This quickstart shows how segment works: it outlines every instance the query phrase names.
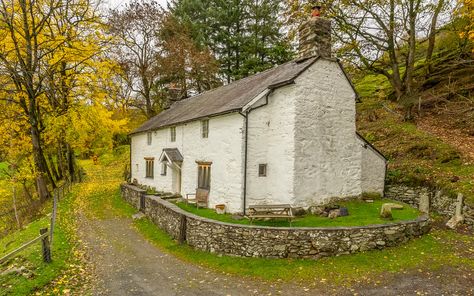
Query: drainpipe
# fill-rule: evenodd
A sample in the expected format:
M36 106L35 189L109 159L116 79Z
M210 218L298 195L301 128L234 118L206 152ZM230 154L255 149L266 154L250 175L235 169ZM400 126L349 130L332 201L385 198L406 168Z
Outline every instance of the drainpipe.
M245 129L244 150L244 171L243 198L243 214L245 217L246 213L246 207L247 187L247 169L248 149L248 116L250 111L246 111L245 115L243 115L245 118Z
M248 117L251 111L267 105L268 103L268 99L270 95L273 91L275 89L267 89L261 94L265 96L265 103L254 108L249 107L245 112L246 113L239 112L245 119L245 127L244 150L244 173L243 196L243 213L244 217L246 215L247 197L247 176L248 148Z

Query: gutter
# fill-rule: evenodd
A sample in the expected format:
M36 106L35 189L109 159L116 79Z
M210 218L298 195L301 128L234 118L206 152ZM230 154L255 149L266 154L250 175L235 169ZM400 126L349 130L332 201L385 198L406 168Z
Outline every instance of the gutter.
M241 110L245 113L239 112L240 116L241 114L245 119L245 127L244 150L244 174L243 179L244 177L243 192L243 215L246 216L247 198L247 178L248 156L248 128L249 116L250 112L264 106L268 105L268 100L269 96L273 93L274 89L267 89L265 90L257 96L258 100L252 100L251 102L255 103L262 98L265 98L265 103L254 108L251 108L251 105L247 105L244 111L244 108Z

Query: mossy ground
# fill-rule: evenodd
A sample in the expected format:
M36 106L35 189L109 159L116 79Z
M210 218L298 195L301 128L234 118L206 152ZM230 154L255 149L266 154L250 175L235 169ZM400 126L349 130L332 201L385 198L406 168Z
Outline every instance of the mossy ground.
M336 203L342 207L347 207L350 215L348 216L331 219L324 217L308 214L302 217L297 217L292 221L291 226L296 227L314 227L359 226L378 224L385 224L405 220L412 220L417 218L419 213L416 209L412 208L405 204L403 209L399 210L392 210L394 220L381 219L379 215L381 206L385 203L394 201L384 199L376 200L372 203L368 203L363 201L347 201ZM177 205L181 208L191 213L207 218L229 223L243 224L250 225L249 219L234 220L230 214L217 214L214 209L197 208L193 205L189 205L178 201ZM290 223L285 219L265 221L256 220L251 224L256 225L284 227L289 227ZM399 204L403 203L395 202Z
M404 121L401 114L400 106L396 103L386 100L386 96L389 91L386 79L380 75L369 75L356 83L356 88L361 90L361 103L357 103L357 128L360 133L380 150L381 150L388 159L388 183L400 183L410 185L422 185L442 187L454 196L457 193L463 193L467 198L469 204L474 205L474 162L461 154L458 149L427 133L417 127L416 123Z

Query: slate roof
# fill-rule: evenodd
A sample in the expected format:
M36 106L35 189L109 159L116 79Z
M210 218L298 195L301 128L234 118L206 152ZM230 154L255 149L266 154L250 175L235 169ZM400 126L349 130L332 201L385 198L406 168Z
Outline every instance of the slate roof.
M171 107L152 118L136 129L131 134L144 132L208 117L239 111L254 98L265 90L279 87L280 86L293 83L295 79L319 58L317 56L304 59L298 59L234 82L229 84L174 103Z
M182 162L184 158L177 148L167 148L163 149L163 152L171 163L180 162ZM161 160L161 157L160 158Z

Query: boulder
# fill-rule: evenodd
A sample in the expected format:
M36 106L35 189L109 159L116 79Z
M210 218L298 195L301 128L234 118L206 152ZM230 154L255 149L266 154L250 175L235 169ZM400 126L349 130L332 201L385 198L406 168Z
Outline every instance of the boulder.
M333 219L341 216L341 214L340 209L333 209L335 210L331 210L328 215L328 218Z
M318 215L318 216L322 214L324 211L324 207L320 206L312 206L308 208L308 212L313 215Z
M393 219L392 212L392 206L391 208L390 204L383 204L381 209L380 216L381 218L386 219Z
M340 215L341 216L347 216L349 215L348 208L344 207L342 207L339 209Z
M302 216L306 214L306 210L305 212L304 208L300 207L294 207L296 208L292 208L292 212L294 216Z

